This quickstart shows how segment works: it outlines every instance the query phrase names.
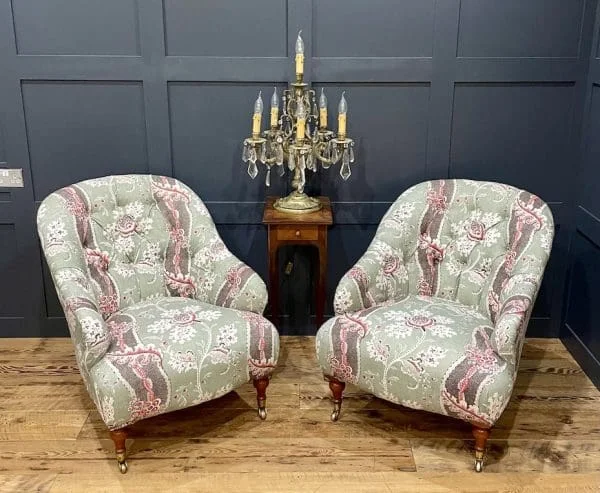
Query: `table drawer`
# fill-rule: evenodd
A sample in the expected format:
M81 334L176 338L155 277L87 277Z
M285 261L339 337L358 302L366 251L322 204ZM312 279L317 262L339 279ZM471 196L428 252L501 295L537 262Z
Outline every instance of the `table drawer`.
M276 236L278 240L318 240L318 226L304 226L300 227L294 226L279 226L276 232Z

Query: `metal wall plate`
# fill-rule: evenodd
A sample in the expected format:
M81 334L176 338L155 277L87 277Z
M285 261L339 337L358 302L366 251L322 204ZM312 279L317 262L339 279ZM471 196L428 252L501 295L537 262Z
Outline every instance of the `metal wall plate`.
M24 186L22 169L0 169L0 187L22 188Z

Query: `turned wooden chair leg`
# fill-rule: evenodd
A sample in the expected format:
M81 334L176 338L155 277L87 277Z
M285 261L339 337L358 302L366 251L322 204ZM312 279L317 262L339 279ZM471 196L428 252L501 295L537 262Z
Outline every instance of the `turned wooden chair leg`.
M126 473L128 469L128 465L126 459L126 441L128 433L124 427L120 429L110 431L110 436L114 443L115 447L116 457L118 464L119 469L122 474Z
M475 472L482 472L486 449L486 443L489 437L490 433L490 429L482 428L473 425L472 429L472 433L475 439Z
M334 378L329 378L329 386L332 393L333 399L333 403L334 407L331 416L331 420L335 422L338 420L340 415L343 396L343 392L346 384Z
M267 416L266 405L266 390L269 384L269 378L267 377L257 379L252 381L257 393L258 414L261 420L265 420Z

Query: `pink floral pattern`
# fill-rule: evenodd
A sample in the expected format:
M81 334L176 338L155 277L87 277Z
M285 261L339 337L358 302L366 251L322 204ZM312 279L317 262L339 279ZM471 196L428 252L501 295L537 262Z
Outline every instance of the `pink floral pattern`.
M340 281L334 299L335 317L322 326L317 335L317 355L324 374L356 384L382 398L411 407L448 415L482 426L493 426L510 399L527 322L536 297L550 252L554 231L552 215L547 205L537 196L507 185L467 180L439 180L416 185L402 194L383 219L367 252Z
M277 362L279 344L277 330L261 315L267 300L265 285L255 272L232 255L220 238L205 206L193 191L175 179L148 175L124 175L85 181L57 191L44 200L38 212L38 232L75 345L76 355L84 381L106 424L112 429L143 419L218 397L250 379L270 375Z

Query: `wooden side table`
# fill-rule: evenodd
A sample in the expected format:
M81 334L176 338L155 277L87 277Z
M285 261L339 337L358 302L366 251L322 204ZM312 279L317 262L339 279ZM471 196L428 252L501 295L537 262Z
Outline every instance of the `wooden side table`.
M265 204L263 222L268 228L269 297L271 308L271 315L273 323L278 324L279 290L278 251L280 246L289 245L311 245L317 247L318 253L316 296L316 323L319 327L323 323L326 298L327 250L327 239L328 227L333 223L330 199L326 197L318 197L323 206L318 212L299 214L291 214L281 212L272 207L277 197L267 197Z

